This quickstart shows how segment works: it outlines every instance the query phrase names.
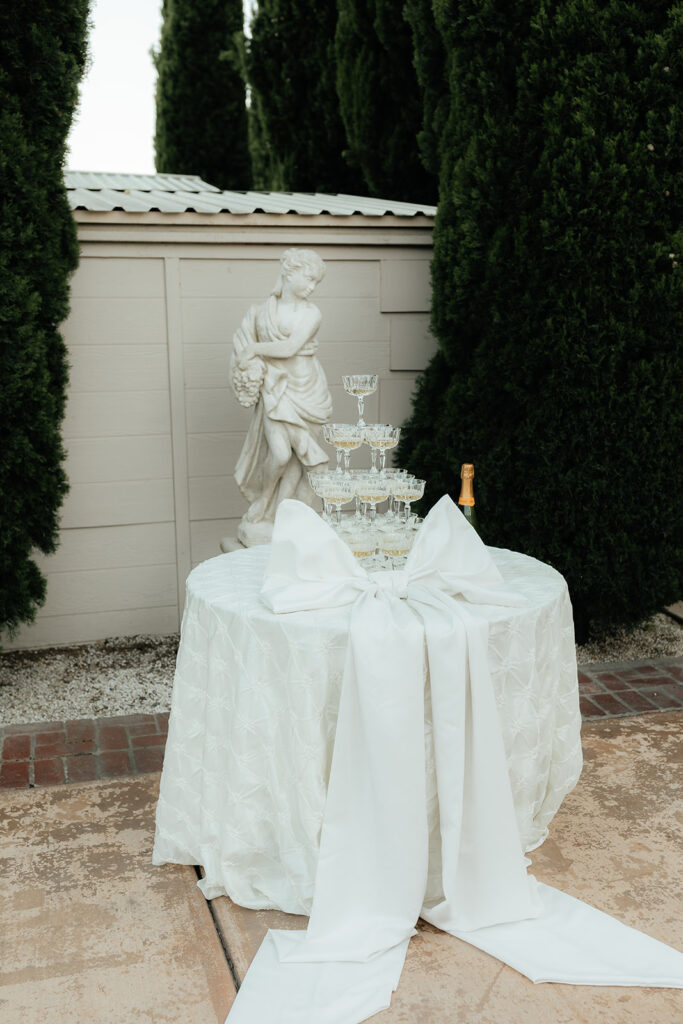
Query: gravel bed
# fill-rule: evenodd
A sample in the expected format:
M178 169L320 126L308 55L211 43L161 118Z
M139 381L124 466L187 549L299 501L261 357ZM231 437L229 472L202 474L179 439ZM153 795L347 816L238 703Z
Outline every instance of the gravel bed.
M108 639L84 645L4 653L0 657L0 725L99 717L169 710L178 639L177 635L167 636L138 636Z
M618 629L601 638L577 646L577 662L583 664L635 661L677 657L683 657L683 626L667 614L659 613L630 629Z
M140 636L110 639L84 645L0 654L0 725L155 712L169 710L178 636ZM658 614L629 631L620 630L601 639L577 647L578 664L645 660L669 657L683 657L683 627L665 614Z

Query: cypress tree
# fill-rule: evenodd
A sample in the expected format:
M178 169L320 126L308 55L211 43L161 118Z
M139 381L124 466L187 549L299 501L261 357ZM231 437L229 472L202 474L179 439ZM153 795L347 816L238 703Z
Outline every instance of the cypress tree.
M251 183L245 88L240 68L240 49L243 44L243 17L242 0L163 0L161 40L154 59L158 73L156 98L155 160L157 172L198 175L206 181L222 189L247 189Z
M436 179L422 164L417 137L422 128L422 97L413 62L413 41L410 27L403 17L403 0L338 0L339 14L335 41L339 106L346 131L349 162L361 169L370 195L412 202L433 202L436 194Z
M418 132L417 137L421 159L425 168L438 179L440 154L440 143L444 134L449 102L448 88L446 76L446 55L443 41L436 24L432 0L405 0L404 16L411 28L414 54L413 58L416 73L422 96L422 127Z
M613 622L628 623L681 596L683 579L680 513L683 501L680 457L683 311L683 164L679 145L683 134L683 3L664 0L641 6L618 0L537 0L530 2L442 0L434 9L447 52L450 90L448 127L443 149L434 261L432 326L441 347L420 383L398 455L406 466L428 477L427 505L444 492L457 493L460 462L475 462L482 531L488 543L520 549L555 565L568 579L579 636Z
M334 36L337 17L336 0L261 0L251 26L251 37L247 49L247 73L251 92L252 140L256 179L263 187L288 191L357 193L365 190L361 173L350 168L343 156L346 139L339 111L335 80Z
M86 57L87 0L64 0L60 4L32 0L19 10L5 5L0 13L0 255L0 629L12 633L21 622L30 622L45 597L45 581L32 557L33 551L52 552L57 544L59 508L67 489L60 429L64 412L67 377L66 349L57 328L68 312L68 278L78 262L76 231L64 188L63 170L66 142L78 96L78 86Z

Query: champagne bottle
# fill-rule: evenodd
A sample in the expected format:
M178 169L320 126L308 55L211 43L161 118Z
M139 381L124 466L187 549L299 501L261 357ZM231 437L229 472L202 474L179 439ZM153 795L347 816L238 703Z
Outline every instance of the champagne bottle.
M465 517L474 529L479 533L473 489L474 468L472 464L463 464L461 470L461 489L458 504Z

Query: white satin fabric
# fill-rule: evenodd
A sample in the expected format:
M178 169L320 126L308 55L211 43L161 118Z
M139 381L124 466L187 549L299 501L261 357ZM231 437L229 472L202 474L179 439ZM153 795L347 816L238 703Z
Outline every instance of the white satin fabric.
M309 927L305 933L270 932L254 960L228 1019L235 1024L357 1024L389 1004L418 915L485 950L533 979L582 984L683 986L683 955L548 886L540 886L526 871L488 663L488 622L484 606L519 604L523 599L504 584L484 545L448 497L433 508L416 539L403 574L365 573L339 538L306 505L285 501L278 510L262 599L276 614L351 604L350 632ZM443 900L423 907L429 858L428 823L423 732L425 659L431 683L437 785L440 810Z

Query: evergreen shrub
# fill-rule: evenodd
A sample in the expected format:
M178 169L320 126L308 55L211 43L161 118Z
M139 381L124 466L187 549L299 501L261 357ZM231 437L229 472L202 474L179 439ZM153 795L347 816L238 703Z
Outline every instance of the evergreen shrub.
M417 203L430 203L436 201L436 177L422 162L417 136L422 127L423 99L414 64L413 38L410 26L403 16L403 3L398 0L338 0L338 18L335 42L339 107L346 131L347 157L352 165L361 168L369 195Z
M333 193L356 193L366 191L362 175L348 165L343 156L346 140L336 92L334 39L337 17L337 0L260 0L251 28L251 37L247 46L247 72L250 88L252 123L252 153L255 181L258 187L276 190Z
M243 46L243 15L242 0L163 0L161 42L154 58L158 74L156 96L155 164L158 173L197 175L209 183L223 189L245 190L251 186L251 170L248 145L246 98L241 66L241 50Z
M86 58L87 0L63 0L59 4L33 0L20 6L6 5L0 10L0 380L0 629L12 633L20 623L31 621L45 597L45 582L32 556L36 549L47 554L56 548L59 510L67 488L60 434L68 372L65 347L57 327L68 313L68 278L79 260L76 233L62 178L66 142L78 96L78 85Z
M679 1L638 5L619 0L537 0L512 4L507 0L437 0L434 6L447 57L450 113L441 148L440 202L435 232L432 324L440 349L421 379L398 454L402 464L428 479L426 506L446 492L458 497L460 463L473 461L480 524L487 543L522 550L556 566L568 580L579 636L612 623L634 621L683 594L682 352L683 324L683 4Z

